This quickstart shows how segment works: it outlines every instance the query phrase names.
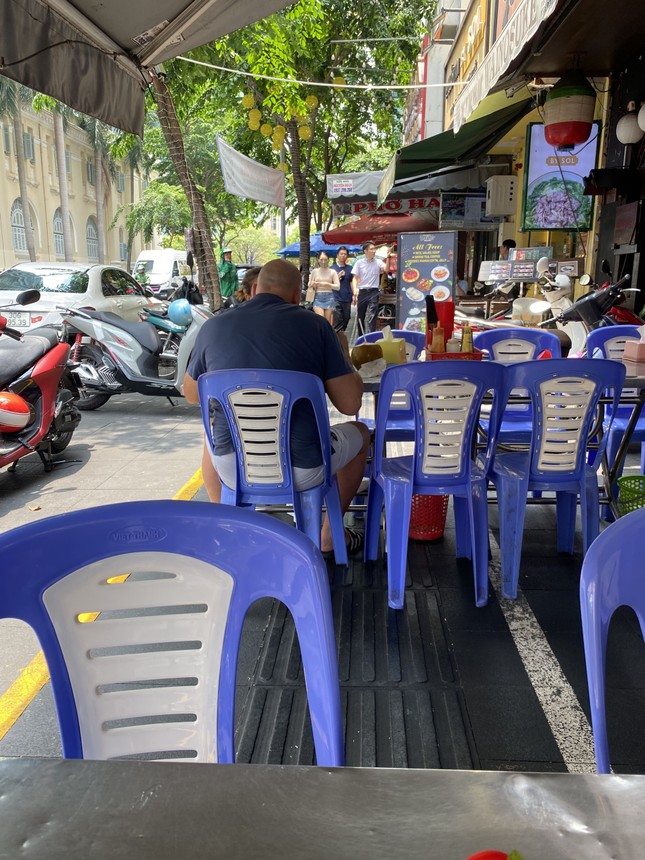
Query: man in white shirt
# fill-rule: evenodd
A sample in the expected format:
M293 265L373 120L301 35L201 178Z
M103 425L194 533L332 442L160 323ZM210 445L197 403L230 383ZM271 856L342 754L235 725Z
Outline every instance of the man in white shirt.
M378 305L380 278L385 269L385 263L375 257L376 247L373 242L366 242L363 246L364 258L357 261L353 267L352 289L354 297L357 301L357 315L359 322L359 333L367 333L375 330Z

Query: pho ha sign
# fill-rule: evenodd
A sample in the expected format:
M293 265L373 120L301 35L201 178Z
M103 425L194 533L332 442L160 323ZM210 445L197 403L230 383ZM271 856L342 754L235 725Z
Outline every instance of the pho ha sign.
M333 213L334 217L391 213L404 213L422 210L434 210L438 213L440 202L439 198L434 196L402 199L387 200L379 206L376 200L356 202L348 201L333 203Z

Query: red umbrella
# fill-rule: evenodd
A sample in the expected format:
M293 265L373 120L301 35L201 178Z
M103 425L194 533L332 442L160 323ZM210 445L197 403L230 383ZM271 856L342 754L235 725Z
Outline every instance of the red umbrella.
M424 232L438 229L436 219L430 219L417 215L410 215L398 213L368 216L322 233L323 240L328 244L336 245L344 243L357 243L372 241L376 244L383 244L395 241L398 233L409 232Z

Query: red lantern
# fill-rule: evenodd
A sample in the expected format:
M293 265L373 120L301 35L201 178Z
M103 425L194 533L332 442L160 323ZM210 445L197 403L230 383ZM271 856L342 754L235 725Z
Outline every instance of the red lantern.
M580 71L571 71L562 77L547 95L544 107L544 121L545 139L547 143L559 149L569 149L586 142L591 134L596 94L586 77Z

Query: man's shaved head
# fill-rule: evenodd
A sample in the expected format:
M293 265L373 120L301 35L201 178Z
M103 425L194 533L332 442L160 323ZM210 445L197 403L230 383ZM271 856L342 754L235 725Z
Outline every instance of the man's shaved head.
M269 293L276 294L286 301L299 304L301 287L301 277L297 267L283 259L274 259L265 264L262 268L257 281L256 294Z

